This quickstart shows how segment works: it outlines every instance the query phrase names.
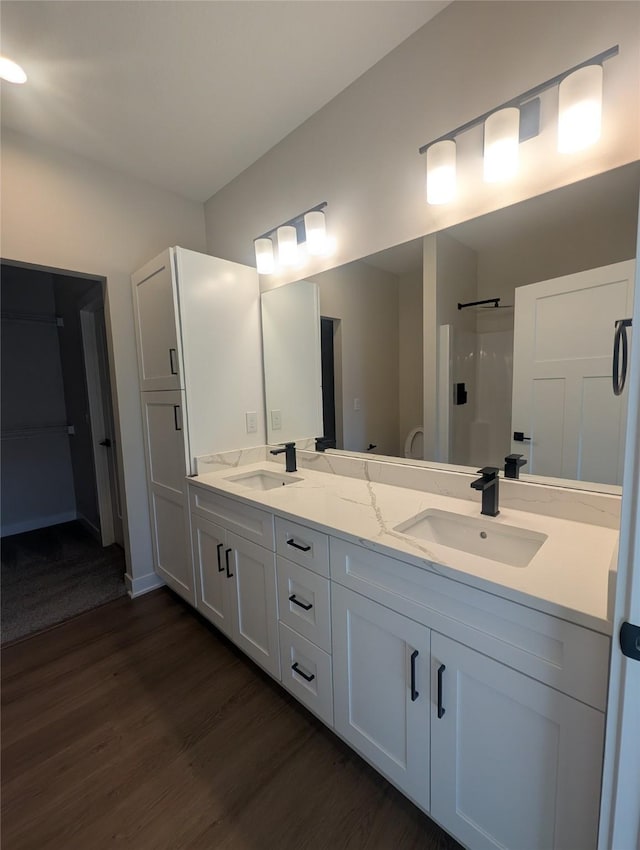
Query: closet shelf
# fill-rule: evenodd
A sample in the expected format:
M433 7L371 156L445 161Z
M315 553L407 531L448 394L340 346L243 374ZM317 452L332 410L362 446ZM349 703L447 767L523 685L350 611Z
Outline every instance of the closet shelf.
M4 321L22 322L33 323L48 325L55 325L60 327L64 327L64 321L62 317L49 314L43 314L15 311L1 311L0 318Z
M0 437L3 441L8 440L25 439L37 437L48 436L68 435L72 433L72 427L65 423L61 424L25 426L17 428L6 428L1 430Z

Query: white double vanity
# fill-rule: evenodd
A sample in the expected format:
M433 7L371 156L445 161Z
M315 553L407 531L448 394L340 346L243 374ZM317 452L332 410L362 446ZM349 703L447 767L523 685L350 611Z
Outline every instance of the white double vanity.
M320 452L299 441L296 472L285 472L284 456L273 457L264 442L262 403L253 384L260 358L246 371L235 358L246 351L247 323L258 321L257 280L250 301L221 317L226 352L212 362L201 338L197 360L184 324L194 307L203 319L208 287L200 286L200 298L183 298L184 272L192 253L174 249L133 279L156 571L168 584L417 805L469 849L584 850L596 848L611 630L609 605L615 580L620 497L520 481L500 481L500 514L496 517L481 516L480 495L469 488L472 475L423 465ZM155 367L144 335L153 337L159 368L177 379L178 386L145 385ZM165 289L164 323L178 334L168 343L158 335L157 300L150 282ZM207 285L224 291L224 276L242 268L229 263ZM254 392L254 398L215 397L221 381L227 393ZM205 393L208 407L193 395Z

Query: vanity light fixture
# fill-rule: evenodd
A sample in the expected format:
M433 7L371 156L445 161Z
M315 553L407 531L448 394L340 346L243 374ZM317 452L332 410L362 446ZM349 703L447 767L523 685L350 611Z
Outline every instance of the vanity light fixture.
M484 178L488 183L513 178L518 170L519 144L539 134L540 94L552 88L559 87L558 148L559 152L572 152L583 149L596 142L600 136L602 98L603 62L619 54L619 46L615 45L473 119L419 148L420 155L427 153L427 203L432 204L448 203L455 197L456 137L477 126L484 124ZM439 164L446 151L448 168L443 171ZM446 175L447 191L441 189Z
M275 268L275 264L273 248L273 243L271 238L259 238L254 241L257 269L258 274L272 274Z
M427 203L434 205L447 203L454 199L456 188L456 143L452 140L443 140L434 144L428 148L426 160L427 178Z
M327 234L324 209L328 205L325 201L309 209L294 218L263 234L254 240L257 270L259 274L272 274L280 267L290 267L300 264L302 257L301 246L305 246L307 255L322 255L328 253L330 244ZM277 263L274 257L273 241L277 241Z
M281 266L294 266L298 264L299 260L299 256L296 226L287 224L277 228L278 259Z
M322 210L311 210L304 215L304 224L306 235L306 240L307 250L310 255L317 256L326 253L327 249L327 240L325 214Z
M601 65L589 65L578 70L566 77L559 85L558 148L559 153L572 153L587 147L599 140L601 129L603 80L603 70Z
M520 110L514 106L493 112L486 120L484 124L484 182L501 182L515 177L518 171L520 134Z
M4 56L0 56L0 78L6 81L17 84L22 84L26 82L27 76L22 67L12 60Z

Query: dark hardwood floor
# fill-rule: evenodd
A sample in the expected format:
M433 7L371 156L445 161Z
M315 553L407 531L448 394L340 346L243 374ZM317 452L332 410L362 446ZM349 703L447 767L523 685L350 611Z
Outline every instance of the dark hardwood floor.
M321 850L325 848L412 850L453 850L459 846L203 620L165 589L135 600L119 599L48 631L9 646L2 653L2 850L98 850L109 847L155 850L186 848L190 850Z

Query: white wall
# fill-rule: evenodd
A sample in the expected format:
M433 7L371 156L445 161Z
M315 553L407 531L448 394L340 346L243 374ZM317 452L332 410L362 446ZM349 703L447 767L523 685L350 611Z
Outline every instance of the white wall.
M399 374L398 393L398 424L399 428L398 441L399 454L404 454L404 445L408 434L413 428L423 426L423 370L422 366L423 332L422 312L423 308L423 290L422 270L402 275L398 277L399 321L398 334L399 340L398 361Z
M85 160L51 148L9 131L2 131L2 252L4 258L106 278L108 335L114 340L111 350L112 382L116 395L114 412L119 425L119 453L124 480L125 506L125 529L128 533L127 561L130 578L136 579L152 571L152 556L146 488L141 418L130 287L130 274L170 245L179 245L199 251L205 250L203 206Z
M340 320L343 445L338 447L357 452L366 451L370 443L376 445L376 454L400 455L398 432L398 277L360 261L313 277L320 287L320 311L322 316ZM359 400L360 410L353 409L355 399Z
M440 232L426 238L435 243L436 312L430 316L430 323L425 328L425 333L437 337L441 325L450 325L452 329L452 363L449 387L436 387L436 397L425 395L425 405L439 406L448 396L450 407L450 443L449 462L466 465L470 463L470 447L478 393L475 377L475 313L473 308L458 310L458 304L476 300L477 284L477 254L459 242L447 232ZM454 383L465 383L467 391L467 403L463 405L452 405L452 387ZM444 456L438 460L447 461ZM428 417L431 424L434 418Z
M205 204L208 252L254 265L252 238L320 201L326 200L328 226L338 242L335 255L278 279L282 282L310 275L560 186L637 159L640 149L640 105L636 86L640 73L640 17L635 3L613 2L454 2ZM524 144L521 176L506 187L484 184L481 178L482 128L459 138L459 175L462 195L455 204L428 208L424 198L424 157L418 156L418 147L472 118L617 43L621 53L605 64L603 137L598 144L575 156L559 156L555 150L555 91L544 101L540 136Z

